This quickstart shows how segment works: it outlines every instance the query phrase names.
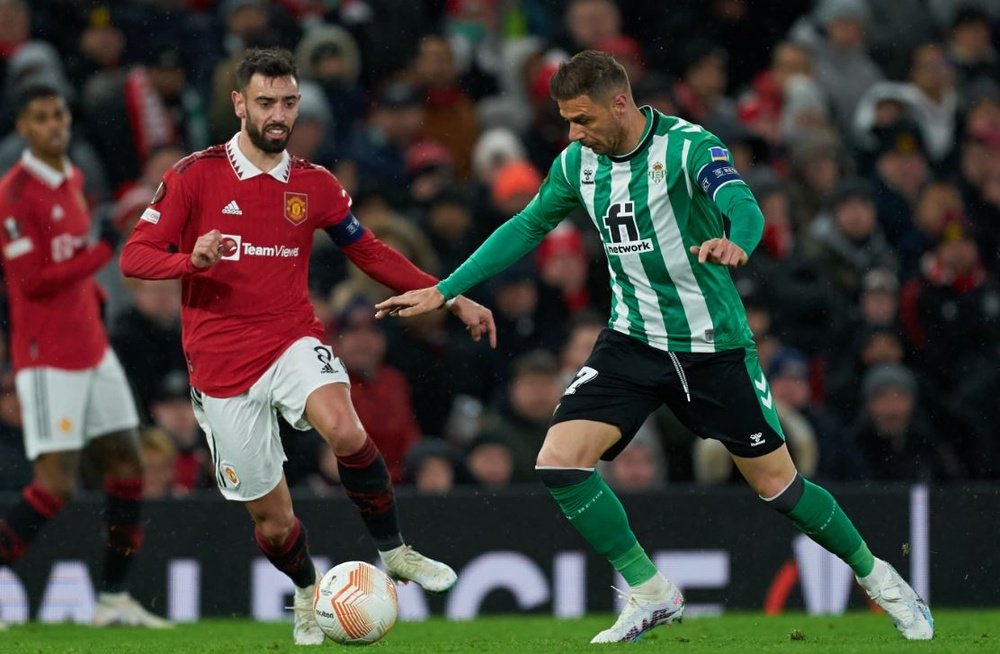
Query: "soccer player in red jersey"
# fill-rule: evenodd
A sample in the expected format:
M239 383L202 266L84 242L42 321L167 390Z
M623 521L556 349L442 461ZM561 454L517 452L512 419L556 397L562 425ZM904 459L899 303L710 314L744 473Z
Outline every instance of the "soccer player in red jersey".
M108 225L96 243L89 241L90 223L81 172L67 160L71 118L66 102L54 88L30 85L18 98L17 129L28 145L21 159L0 181L0 243L10 305L12 349L16 388L21 407L27 456L34 461L34 478L17 502L0 521L0 565L10 565L19 559L42 526L63 508L73 493L83 448L98 462L105 476L107 538L103 584L93 618L97 625L122 624L160 628L170 624L149 613L126 592L126 576L144 535L140 518L142 479L136 428L138 421L133 398L120 363L109 346L100 311L102 293L92 275L112 258L119 235Z
M351 214L351 199L329 170L288 154L285 147L296 120L300 96L294 60L288 51L270 49L249 51L237 69L238 89L231 95L242 130L229 141L189 156L168 172L122 252L121 268L124 275L149 279L181 278L183 287L182 328L196 414L211 446L218 488L226 498L244 503L256 523L255 536L261 551L296 584L293 637L297 644L321 644L324 638L313 616L312 601L317 573L310 559L305 529L295 516L281 464L286 459L279 439L277 412L298 429L315 428L337 455L342 485L357 507L390 575L442 592L456 583L454 570L405 546L398 527L393 489L384 459L365 431L352 406L347 372L323 339L323 324L316 318L307 293L308 263L315 229L325 230L348 258L373 278L395 290L422 288L434 279L377 239ZM495 327L489 310L463 297L449 308L467 327L476 341L485 335L495 344Z

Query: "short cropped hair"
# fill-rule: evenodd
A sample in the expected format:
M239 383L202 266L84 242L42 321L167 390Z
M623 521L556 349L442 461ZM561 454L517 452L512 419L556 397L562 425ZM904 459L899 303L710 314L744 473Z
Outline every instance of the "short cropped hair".
M237 90L241 92L245 90L254 74L260 74L268 78L274 78L291 76L298 82L298 74L294 57L290 51L280 48L249 49L236 70Z
M16 116L21 117L30 104L36 100L46 98L64 98L63 94L55 87L51 85L42 83L32 83L24 87L17 92L15 106L16 104Z
M604 100L612 91L624 91L630 94L631 89L626 70L608 53L592 50L586 50L577 54L567 61L561 63L550 81L550 93L554 100L568 100L582 96Z

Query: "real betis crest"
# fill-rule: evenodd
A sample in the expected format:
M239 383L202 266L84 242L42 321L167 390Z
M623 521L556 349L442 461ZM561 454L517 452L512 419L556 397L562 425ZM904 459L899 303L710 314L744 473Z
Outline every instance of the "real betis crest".
M648 174L652 183L657 184L663 181L665 177L665 168L663 162L655 162L650 168Z

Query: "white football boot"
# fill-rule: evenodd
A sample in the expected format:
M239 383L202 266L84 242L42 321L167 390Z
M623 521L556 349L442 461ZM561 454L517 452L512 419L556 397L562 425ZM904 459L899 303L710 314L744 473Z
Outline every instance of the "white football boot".
M637 641L647 632L660 625L669 625L681 621L685 606L685 601L680 591L672 582L666 581L666 590L660 597L649 597L630 591L627 595L619 591L620 595L627 601L614 625L596 635L590 642L594 644Z
M405 581L413 581L426 590L433 592L443 592L448 590L457 582L457 576L453 569L447 565L429 558L421 554L408 545L403 545L388 551L379 553L388 574L395 579Z
M127 592L114 593L100 592L98 596L93 618L93 624L100 627L107 626L127 626L142 627L154 629L164 629L173 628L173 624L166 620L149 612L144 608Z
M325 635L315 618L314 605L316 593L316 582L305 588L295 588L293 606L293 640L295 645L322 645L325 640ZM316 572L317 583L321 577L318 570Z
M873 601L889 615L897 629L906 640L930 640L934 634L934 621L928 606L923 600L892 566L884 561L876 559L875 567L885 566L882 570L873 571L879 579L875 582L870 581L871 575L864 579L858 578L859 582Z

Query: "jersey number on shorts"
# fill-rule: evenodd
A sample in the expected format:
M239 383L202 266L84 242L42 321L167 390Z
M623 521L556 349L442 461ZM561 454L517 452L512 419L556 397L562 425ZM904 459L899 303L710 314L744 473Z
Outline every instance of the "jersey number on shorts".
M583 366L577 374L573 382L569 385L564 393L566 395L575 394L579 386L591 381L596 378L599 374L597 370L588 366Z

